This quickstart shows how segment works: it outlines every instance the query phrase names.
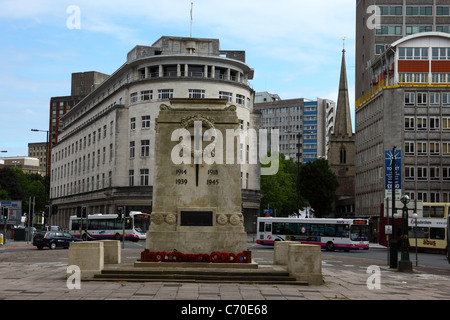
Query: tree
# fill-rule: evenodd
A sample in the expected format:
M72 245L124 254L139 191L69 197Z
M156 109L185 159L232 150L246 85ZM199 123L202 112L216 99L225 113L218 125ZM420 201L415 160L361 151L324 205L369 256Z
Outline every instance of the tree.
M337 178L330 168L326 159L318 159L314 161L302 164L300 168L300 192L303 198L308 200L309 203L314 212L315 217L322 217L330 215L333 210L333 203L335 199L335 192L338 186Z
M48 201L48 196L45 185L48 180L37 174L32 174L24 173L22 169L15 167L6 167L0 169L0 200L22 200L23 208L28 208L30 197L35 197L36 201L35 211L43 210Z
M261 176L261 191L263 195L261 206L264 210L269 207L275 211L277 216L287 216L297 212L298 193L297 192L297 179L298 173L297 164L291 159L286 159L283 154L278 154L279 164L279 168L277 173L273 175L265 175Z

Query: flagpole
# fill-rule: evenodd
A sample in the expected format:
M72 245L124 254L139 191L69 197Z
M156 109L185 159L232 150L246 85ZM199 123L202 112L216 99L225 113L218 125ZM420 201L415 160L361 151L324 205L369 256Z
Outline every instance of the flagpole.
M191 8L190 13L191 17L190 32L190 36L192 39L192 32L193 16L193 2L191 2Z

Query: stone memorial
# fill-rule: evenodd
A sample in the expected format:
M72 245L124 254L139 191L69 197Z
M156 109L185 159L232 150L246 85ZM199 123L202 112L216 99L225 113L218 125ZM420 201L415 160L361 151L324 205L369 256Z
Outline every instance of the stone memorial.
M151 215L151 224L147 235L146 250L154 252L170 252L174 250L188 254L210 253L216 251L237 254L246 250L246 237L241 210L241 196L240 165L237 158L239 142L239 122L235 106L227 104L227 99L170 99L170 105L161 105L159 115L156 121L155 152L155 176L153 194L153 211Z

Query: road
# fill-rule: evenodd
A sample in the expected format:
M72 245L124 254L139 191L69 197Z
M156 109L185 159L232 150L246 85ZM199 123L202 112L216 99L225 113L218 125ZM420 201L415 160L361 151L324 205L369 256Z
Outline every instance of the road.
M51 259L55 260L67 258L67 254L68 250L58 249L53 251L48 249L39 250L24 242L23 245L9 248L0 248L0 262L32 262L47 261ZM387 248L377 245L368 250L352 251L347 252L341 251L327 252L329 251L322 251L323 259L326 260L326 257L332 257L335 259L341 256L377 261L379 265L388 265L388 253ZM450 274L450 264L448 263L444 254L430 253L418 253L418 266L440 269ZM259 245L249 241L248 246L249 250L252 251L254 259L261 264L271 264L273 261L273 247ZM134 261L140 256L140 252L145 249L145 241L134 242L126 241L125 244L124 259ZM410 258L415 268L416 262L416 256L414 250L410 254Z
M348 251L350 252L340 251L335 251L331 252L322 250L323 260L328 256L338 257L341 256L379 261L379 265L388 265L388 249L378 245L376 245L368 250ZM440 269L450 272L450 265L447 260L445 254L431 253L424 253L418 252L418 267L428 267ZM260 244L252 244L248 249L254 252L273 252L273 247L258 245ZM416 265L416 256L415 251L410 251L410 261L412 261L414 268ZM399 261L401 257L401 252L398 252Z

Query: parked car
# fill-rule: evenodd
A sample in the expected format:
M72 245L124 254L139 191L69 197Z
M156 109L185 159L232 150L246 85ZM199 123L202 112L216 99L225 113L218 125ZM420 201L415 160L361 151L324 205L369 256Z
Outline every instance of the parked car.
M66 232L60 231L42 231L36 233L33 239L33 245L39 249L43 249L43 247L48 247L51 249L55 249L58 247L68 248L71 242L82 241L79 239L74 237L70 234Z
M45 226L44 230L47 231L59 231L61 230L59 226Z

